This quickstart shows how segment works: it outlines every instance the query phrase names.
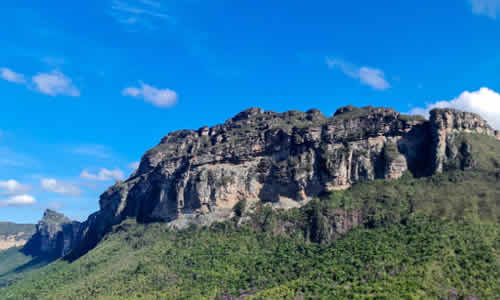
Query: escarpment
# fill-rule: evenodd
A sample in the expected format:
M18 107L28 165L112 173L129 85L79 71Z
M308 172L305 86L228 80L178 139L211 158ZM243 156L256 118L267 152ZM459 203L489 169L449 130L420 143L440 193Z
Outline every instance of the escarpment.
M73 221L61 214L49 209L47 209L44 213L43 217L36 226L36 232L22 249L25 254L47 258L56 258L61 257L69 253L82 238L78 235L80 231L80 223L76 221Z
M415 176L428 176L454 166L466 168L474 165L467 153L471 145L456 145L456 136L463 133L474 133L487 135L498 138L499 134L477 115L449 109L432 110L429 121L423 117L403 115L390 108L357 107L349 106L338 109L333 117L326 117L320 111L313 109L306 112L293 111L279 113L253 108L244 111L222 124L211 127L203 127L197 130L184 130L172 132L165 136L158 145L145 153L141 160L139 168L125 182L118 182L102 194L99 201L100 209L78 227L73 257L92 248L114 226L130 216L141 222L158 221L170 222L171 226L181 228L193 224L204 225L231 218L235 204L244 199L249 203L264 202L278 208L299 207L323 193L347 188L356 183L378 179L394 180L399 178L409 171ZM339 223L338 228L346 227Z

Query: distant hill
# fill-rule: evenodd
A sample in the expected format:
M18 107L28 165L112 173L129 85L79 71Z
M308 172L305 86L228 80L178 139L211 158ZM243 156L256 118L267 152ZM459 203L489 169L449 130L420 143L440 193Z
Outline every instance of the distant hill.
M0 251L8 249L12 247L16 247L23 246L36 231L36 225L32 224L18 224L7 222L0 222Z

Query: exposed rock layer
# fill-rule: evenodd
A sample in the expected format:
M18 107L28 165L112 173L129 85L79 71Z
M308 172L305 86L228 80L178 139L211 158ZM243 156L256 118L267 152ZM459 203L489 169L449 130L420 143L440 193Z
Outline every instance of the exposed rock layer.
M73 221L61 214L51 210L46 210L42 219L36 226L36 232L24 247L23 251L28 254L32 255L48 257L61 257L69 253L81 240L81 236L78 236L81 223Z
M135 218L139 221L168 221L173 227L183 227L193 223L206 224L230 217L235 204L244 199L248 202L268 202L277 207L287 208L301 206L312 198L329 191L347 188L353 184L378 178L391 180L399 178L407 171L416 176L425 176L442 171L450 159L463 158L462 167L468 167L466 160L467 145L458 150L460 157L450 143L456 135L465 132L483 134L499 138L499 134L477 115L449 109L432 111L429 122L422 117L412 117L400 114L393 109L368 107L360 108L348 106L338 110L333 117L327 118L319 111L314 109L306 112L291 111L283 113L267 112L254 108L243 111L223 124L212 127L203 127L198 130L184 130L172 132L162 139L159 145L146 152L137 171L124 182L118 182L100 196L100 210L92 215L81 225L71 227L71 235L78 240L67 243L69 248L63 248L62 255L73 245L79 245L73 255L77 255L93 247L112 226L129 217ZM338 228L351 228L350 224L338 224Z

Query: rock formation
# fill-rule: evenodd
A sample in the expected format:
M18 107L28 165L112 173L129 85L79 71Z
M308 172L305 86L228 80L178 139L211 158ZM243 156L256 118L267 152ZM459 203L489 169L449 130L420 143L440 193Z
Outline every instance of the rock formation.
M99 201L100 210L90 216L86 222L62 230L62 237L53 238L56 227L38 226L48 228L44 236L53 236L47 240L57 244L67 236L77 237L76 240L54 248L63 255L77 244L72 255L76 257L95 246L111 227L130 217L142 222L157 221L167 221L174 227L184 227L190 224L209 224L215 221L228 219L232 214L232 209L241 199L253 204L260 201L270 203L274 207L286 208L302 206L311 199L325 192L349 188L353 184L378 178L390 180L399 178L406 172L410 172L415 176L427 176L440 171L451 162L461 158L460 167L467 168L471 162L467 162L467 144L458 149L452 141L458 134L467 133L482 134L498 138L499 134L477 115L449 109L432 110L429 121L422 117L402 115L391 108L383 108L346 106L337 110L333 117L327 117L315 108L306 112L293 111L279 113L253 108L244 111L220 125L192 130L171 131L158 145L145 153L139 167L127 181L117 183L102 194ZM51 245L42 245L41 249L54 249ZM350 227L341 224L337 224L339 228Z
M80 222L73 221L61 214L49 209L44 212L42 220L36 225L36 232L24 247L23 252L30 255L54 258L61 257L67 254L72 249L73 249L80 240L78 234L80 231Z
M459 164L461 168L466 168L473 167L473 161L467 159L470 155L470 145L466 144L457 145L456 140L459 135L465 133L472 133L488 135L500 140L500 132L492 129L479 115L452 109L434 109L430 115L430 123L432 127L433 141L433 172L442 172L451 161L454 165ZM459 158L459 162L455 162L455 158Z

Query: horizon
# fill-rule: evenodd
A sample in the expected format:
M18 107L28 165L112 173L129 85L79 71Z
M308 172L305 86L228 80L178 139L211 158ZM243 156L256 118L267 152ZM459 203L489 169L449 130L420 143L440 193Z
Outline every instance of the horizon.
M0 35L4 45L0 51L0 88L3 93L4 114L0 121L0 222L37 223L47 207L81 222L98 209L99 195L117 180L124 180L134 171L143 153L157 144L167 133L185 128L192 129L219 124L249 107L260 107L266 111L278 111L318 109L326 116L332 116L336 109L345 105L391 107L400 113L423 114L436 107L448 107L478 113L496 129L500 129L499 40L493 37L500 35L500 3L496 0L473 0L445 1L439 5L427 0L413 5L396 1L363 4L365 9L359 10L359 4L317 1L308 4L280 1L264 6L248 3L185 1L110 0L69 3L61 1L3 4L0 13L5 30Z

